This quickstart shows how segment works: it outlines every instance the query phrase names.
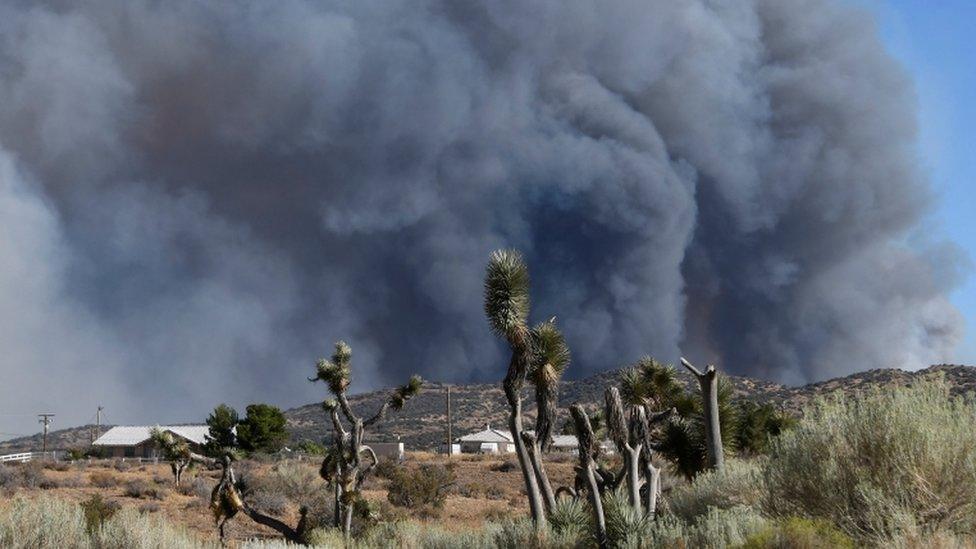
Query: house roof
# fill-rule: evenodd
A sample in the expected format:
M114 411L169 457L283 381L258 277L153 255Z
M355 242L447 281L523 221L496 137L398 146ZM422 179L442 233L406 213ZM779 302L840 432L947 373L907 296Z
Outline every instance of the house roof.
M492 429L490 425L486 425L486 429L478 432L462 436L458 440L462 442L512 443L513 439L509 431L505 430Z
M179 426L118 426L110 428L107 432L94 441L93 446L133 446L142 443L150 438L150 430L156 427L197 444L206 444L209 429L208 425L181 425Z

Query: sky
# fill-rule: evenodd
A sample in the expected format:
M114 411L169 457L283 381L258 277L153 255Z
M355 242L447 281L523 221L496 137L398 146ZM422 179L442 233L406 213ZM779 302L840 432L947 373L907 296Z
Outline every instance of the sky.
M913 77L919 102L920 143L927 170L939 198L933 229L940 232L964 249L970 258L976 258L976 146L976 13L976 2L964 0L868 0L864 5L876 15L881 36L890 52ZM952 295L952 300L966 319L967 330L954 360L959 363L976 364L976 278L970 274Z
M916 369L948 361L976 363L976 343L963 324L976 325L976 284L964 276L975 257L970 218L972 61L966 49L974 9L962 3L914 4L885 0L621 0L453 1L445 0L226 2L126 0L0 2L0 437L37 428L35 412L56 412L59 426L83 423L103 404L112 423L197 421L218 403L296 406L323 398L323 389L306 381L314 362L342 338L354 348L354 391L393 386L411 374L454 383L496 381L507 366L506 347L486 326L482 304L483 267L492 249L518 248L532 271L532 322L556 316L572 350L571 379L629 365L645 354L673 364L681 356L734 373L795 385L882 367Z

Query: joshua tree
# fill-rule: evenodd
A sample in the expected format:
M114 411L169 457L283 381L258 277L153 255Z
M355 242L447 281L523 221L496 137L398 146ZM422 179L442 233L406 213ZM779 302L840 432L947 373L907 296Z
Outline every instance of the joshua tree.
M695 376L699 384L701 392L709 467L720 471L724 465L724 451L720 424L717 371L714 365L708 365L703 373L683 357L681 359L681 364Z
M707 438L709 414L705 414L703 399L686 389L672 366L662 364L649 357L644 357L622 375L621 392L625 406L632 405L641 406L647 416L651 431L646 434L651 448L660 455L671 461L675 469L689 479L710 466ZM737 419L737 409L732 403L732 386L724 376L717 376L715 381L719 414L720 432L726 446L733 445ZM646 452L641 455L642 462L648 456Z
M546 511L554 504L555 498L542 463L542 449L550 445L555 415L558 380L569 361L569 352L553 318L530 330L528 323L530 306L528 270L520 253L510 250L500 250L492 253L486 270L485 287L485 312L493 332L506 339L511 349L511 356L503 387L510 408L509 425L529 500L531 516L538 530L544 530L547 524ZM523 428L521 391L529 374L536 388L538 416L535 435L526 433Z
M334 429L332 445L328 450L320 468L320 476L333 486L335 507L334 526L342 528L346 540L350 538L354 505L359 499L361 486L378 462L375 452L363 442L364 431L386 417L390 410L399 411L408 400L419 392L423 382L419 376L412 376L407 384L395 389L375 414L364 420L353 412L347 397L351 371L351 349L346 343L338 341L331 360L321 359L317 362L317 374L310 381L324 381L335 398L324 401L323 408L330 416ZM301 518L297 526L293 528L278 520L256 511L243 501L234 484L233 455L227 453L219 462L223 469L221 481L213 491L211 505L223 539L224 523L241 511L253 520L277 531L294 543L304 543L307 529L306 508L300 509ZM344 425L339 413L350 426Z
M185 440L173 436L170 432L155 427L150 430L150 438L157 446L166 460L170 462L171 468L174 478L175 486L180 486L183 472L194 462L211 466L216 460L193 452Z
M346 392L350 384L351 348L344 342L338 341L331 360L320 359L317 364L317 374L311 381L324 381L335 398L323 402L323 408L330 416L333 426L333 441L320 469L320 476L334 486L335 512L335 527L341 527L346 538L350 537L354 505L358 499L361 486L378 462L375 452L367 445L363 444L363 437L366 430L386 417L390 410L399 411L406 401L418 393L423 383L419 376L412 376L406 384L394 390L389 397L374 415L365 420L354 413L348 401ZM348 429L343 424L340 412L349 425Z

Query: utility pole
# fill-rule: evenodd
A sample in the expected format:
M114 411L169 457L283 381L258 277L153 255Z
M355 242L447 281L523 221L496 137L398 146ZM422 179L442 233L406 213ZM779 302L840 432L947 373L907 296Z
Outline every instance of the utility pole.
M51 418L56 415L52 413L43 413L38 415L39 419L39 423L43 424L43 445L42 452L45 453L47 452L47 438L49 427L50 422L51 424Z
M99 405L96 412L96 426L94 430L90 430L90 446L92 446L94 442L100 435L100 415L103 407Z
M451 413L451 386L447 384L446 391L446 405L447 427L447 451L449 459L453 454L452 420Z

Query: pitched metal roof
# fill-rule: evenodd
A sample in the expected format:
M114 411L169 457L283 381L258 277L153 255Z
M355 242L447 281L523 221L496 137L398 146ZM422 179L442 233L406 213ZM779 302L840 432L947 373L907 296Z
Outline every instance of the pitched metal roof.
M477 442L500 443L509 443L514 442L510 432L506 430L491 429L490 425L486 425L486 429L482 431L462 436L458 440L461 442Z
M107 432L94 441L93 445L100 446L135 446L149 439L151 429L155 427L162 429L196 444L206 444L209 429L208 425L179 425L181 426L118 426L110 428Z

